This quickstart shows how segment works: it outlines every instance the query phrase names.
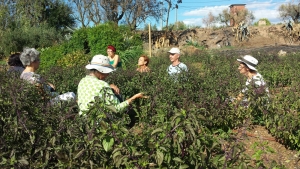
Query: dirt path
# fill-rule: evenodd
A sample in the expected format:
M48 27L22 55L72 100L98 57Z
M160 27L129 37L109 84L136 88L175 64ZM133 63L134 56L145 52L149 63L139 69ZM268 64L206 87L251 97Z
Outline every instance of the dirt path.
M299 153L295 150L291 150L287 149L284 145L280 144L274 137L270 135L268 131L265 127L255 125L257 126L252 126L251 129L246 129L234 130L237 134L237 138L243 142L246 146L246 151L245 153L249 155L252 159L253 165L255 165L260 161L258 160L262 160L264 164L265 165L269 168L273 159L278 165L280 164L285 166L286 168L291 169L299 169L300 167L300 158ZM255 158L257 157L258 159Z

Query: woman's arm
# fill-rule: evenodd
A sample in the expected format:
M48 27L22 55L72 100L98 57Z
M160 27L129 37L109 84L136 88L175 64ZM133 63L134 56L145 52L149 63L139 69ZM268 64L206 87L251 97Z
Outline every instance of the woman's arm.
M145 96L144 97L143 93L140 93L136 94L129 99L125 101L129 102L127 103L130 104L136 99L139 98L149 98Z
M111 65L115 68L116 68L120 60L120 59L119 55L115 55L113 59L114 61L113 65Z

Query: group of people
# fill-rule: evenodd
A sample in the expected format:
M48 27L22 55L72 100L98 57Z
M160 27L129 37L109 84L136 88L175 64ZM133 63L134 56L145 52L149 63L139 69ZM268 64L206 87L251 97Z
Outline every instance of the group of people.
M120 57L116 53L116 48L110 44L107 48L108 57L100 54L94 56L89 64L84 67L89 71L87 75L81 79L78 85L77 94L77 101L79 108L79 115L85 115L95 103L95 98L98 97L103 100L103 103L114 112L121 112L127 109L134 100L141 98L148 98L142 93L138 93L126 100L123 100L121 96L120 90L115 84L108 84L105 80L109 75L110 73L114 72L117 68L123 66ZM10 56L8 63L10 67L9 71L16 71L21 72L20 78L25 80L32 84L36 85L55 100L64 100L75 99L75 93L70 92L60 95L55 91L55 87L52 83L48 82L38 74L36 72L40 64L40 54L35 48L25 48L23 52L14 54ZM265 92L268 94L268 89L262 75L258 72L256 67L259 61L250 55L246 55L236 60L240 63L238 68L239 72L247 78L245 86L237 97L232 99L233 102L238 102L244 104L248 102L248 93L250 86L257 88L263 87ZM184 71L187 72L188 70L187 66L179 60L180 56L180 48L172 48L168 51L171 64L167 69L167 73L171 76L175 76ZM150 68L148 67L149 59L146 55L141 55L138 61L138 67L136 70L139 72L150 72Z
M116 48L112 45L108 45L107 48L107 57L109 58L109 62L115 69L117 68L121 68L122 66L122 62L120 56L116 54ZM148 66L149 62L149 58L145 55L141 55L139 58L138 63L138 67L136 71L143 73L144 72L150 72L150 70Z

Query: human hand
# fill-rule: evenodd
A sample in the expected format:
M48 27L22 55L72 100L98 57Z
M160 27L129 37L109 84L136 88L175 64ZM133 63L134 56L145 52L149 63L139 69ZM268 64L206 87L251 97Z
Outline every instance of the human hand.
M110 84L110 87L113 89L114 93L119 95L120 94L120 90L116 85L112 84Z
M138 98L149 98L149 96L145 96L144 93L140 93L136 94L129 99L127 100L129 104L132 102L134 102L132 101Z
M55 90L55 87L52 83L48 83L49 86Z
M149 96L145 96L144 93L137 93L139 94L135 94L134 97L133 95L134 99L139 98L149 98Z

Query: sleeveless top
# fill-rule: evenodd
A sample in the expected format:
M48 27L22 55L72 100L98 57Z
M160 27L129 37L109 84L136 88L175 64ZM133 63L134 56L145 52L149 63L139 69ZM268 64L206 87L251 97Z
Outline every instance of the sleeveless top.
M122 67L122 62L120 60L117 65L117 67ZM112 66L114 64L114 60L110 61L109 61Z

